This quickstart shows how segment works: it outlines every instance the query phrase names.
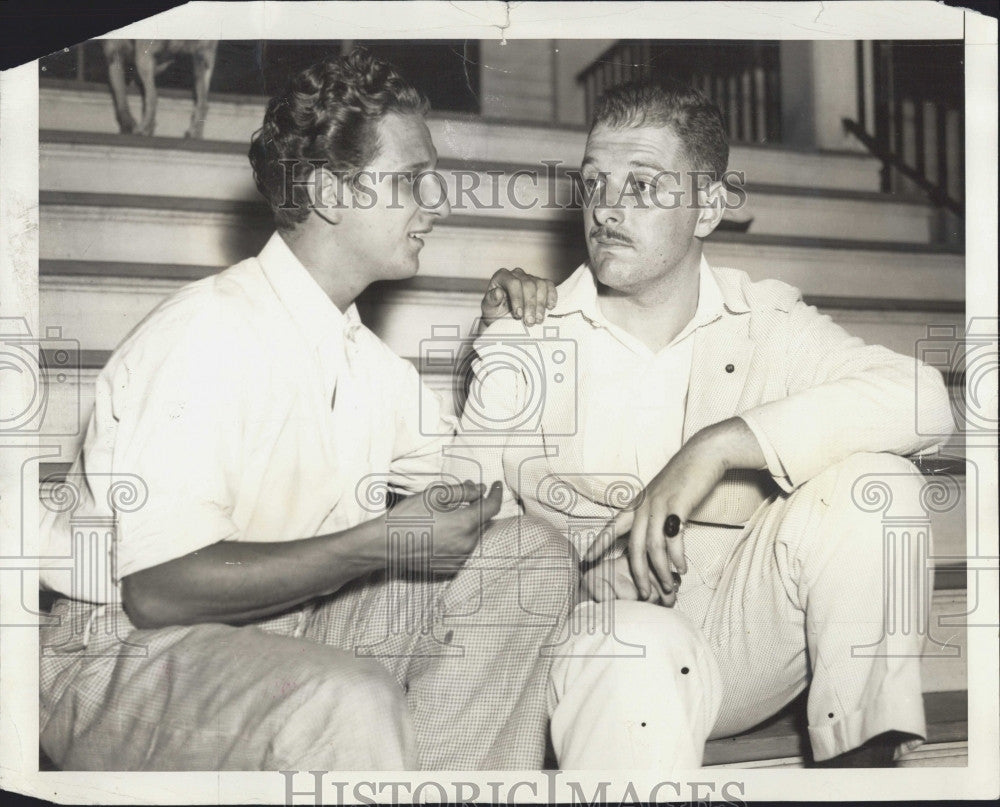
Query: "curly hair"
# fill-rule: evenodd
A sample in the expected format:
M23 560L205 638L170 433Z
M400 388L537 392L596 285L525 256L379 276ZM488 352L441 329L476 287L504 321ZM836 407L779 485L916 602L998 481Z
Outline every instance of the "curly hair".
M352 178L372 162L380 151L377 124L389 112L424 114L428 108L427 100L387 62L358 47L345 56L326 58L292 77L285 91L271 99L266 110L262 127L252 135L249 157L257 187L272 209L277 227L286 231L308 218L308 197L302 185L292 184L291 201L285 197L289 181L285 170L292 164L295 182L303 180L311 167L307 161L322 160L330 170Z
M650 81L629 82L610 88L597 100L592 127L601 124L616 128L631 128L643 126L667 126L678 137L693 168L712 172L714 181L721 180L727 169L729 154L729 145L721 112L709 98L695 88L673 80L666 79L654 82Z

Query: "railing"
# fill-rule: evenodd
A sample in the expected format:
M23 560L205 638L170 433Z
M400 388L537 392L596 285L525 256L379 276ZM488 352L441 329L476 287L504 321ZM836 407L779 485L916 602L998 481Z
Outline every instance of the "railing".
M858 105L857 120L843 119L845 130L857 137L882 164L881 190L892 193L918 189L936 205L964 218L964 92L961 42L937 42L905 43L857 42Z
M781 94L779 70L779 46L777 42L714 41L710 43L669 40L619 40L577 76L577 81L584 86L587 121L591 120L597 99L607 88L627 81L672 78L692 85L706 94L721 109L730 141L744 143L775 143L781 140Z

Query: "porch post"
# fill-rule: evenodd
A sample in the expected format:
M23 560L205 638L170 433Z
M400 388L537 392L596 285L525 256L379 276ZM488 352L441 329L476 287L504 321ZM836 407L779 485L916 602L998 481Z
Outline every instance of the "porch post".
M852 40L827 41L783 41L780 46L782 101L782 138L785 145L804 148L864 151L864 147L851 136L844 132L841 121L845 117L858 120L858 71L856 43ZM866 83L870 83L870 76L864 76Z

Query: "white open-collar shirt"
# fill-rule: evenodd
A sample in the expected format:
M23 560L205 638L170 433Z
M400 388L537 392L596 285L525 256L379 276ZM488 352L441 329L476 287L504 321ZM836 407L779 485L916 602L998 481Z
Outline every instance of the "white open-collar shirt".
M362 324L353 305L344 312L337 309L277 233L259 254L218 274L186 286L151 313L116 350L96 382L96 401L83 448L66 478L79 494L77 506L43 514L43 550L54 559L42 576L44 584L73 597L98 602L111 601L120 578L220 541L286 541L339 531L375 517L381 509L378 483L412 493L440 477L443 447L451 442L456 422L442 414L437 396L423 389L414 365L396 355ZM70 536L115 519L115 538L111 549L84 548ZM136 501L114 499L114 485L133 482L139 491ZM89 568L104 570L80 574L81 552Z
M627 503L620 495L637 495L681 448L696 331L725 315L724 295L704 257L700 262L698 303L693 317L665 347L656 351L609 320L602 311L590 266L583 264L558 288L558 304L541 325L529 328L509 318L494 323L477 342L476 376L449 471L467 476L480 471L486 481L503 479L505 491L501 517L524 513L544 518L563 530L574 519L603 521Z
M696 330L722 316L724 308L721 292L703 257L699 271L699 293L695 314L666 346L656 351L606 318L601 309L592 273L586 265L577 269L558 290L567 313L551 320L566 336L578 342L578 434L591 458L586 467L629 470L647 483L681 447L686 402Z

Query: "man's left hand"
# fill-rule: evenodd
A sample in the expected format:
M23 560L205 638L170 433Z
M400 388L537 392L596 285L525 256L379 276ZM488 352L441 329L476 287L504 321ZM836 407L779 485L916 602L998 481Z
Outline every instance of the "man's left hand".
M481 304L483 327L487 326L498 319L509 314L516 319L522 319L529 326L543 322L547 310L551 310L556 304L557 296L555 284L551 281L525 273L519 266L511 270L502 267L492 277Z
M752 432L741 418L732 418L700 431L689 440L651 481L645 490L642 502L635 512L630 531L628 555L633 577L641 597L646 600L654 589L650 570L667 596L671 596L676 586L673 575L674 569L682 575L688 572L684 552L684 528L690 516L715 487L729 468L764 468L766 464L760 446ZM679 523L676 535L668 537L665 528L668 516L675 516ZM599 540L592 546L587 558L592 559L600 556L606 548Z

